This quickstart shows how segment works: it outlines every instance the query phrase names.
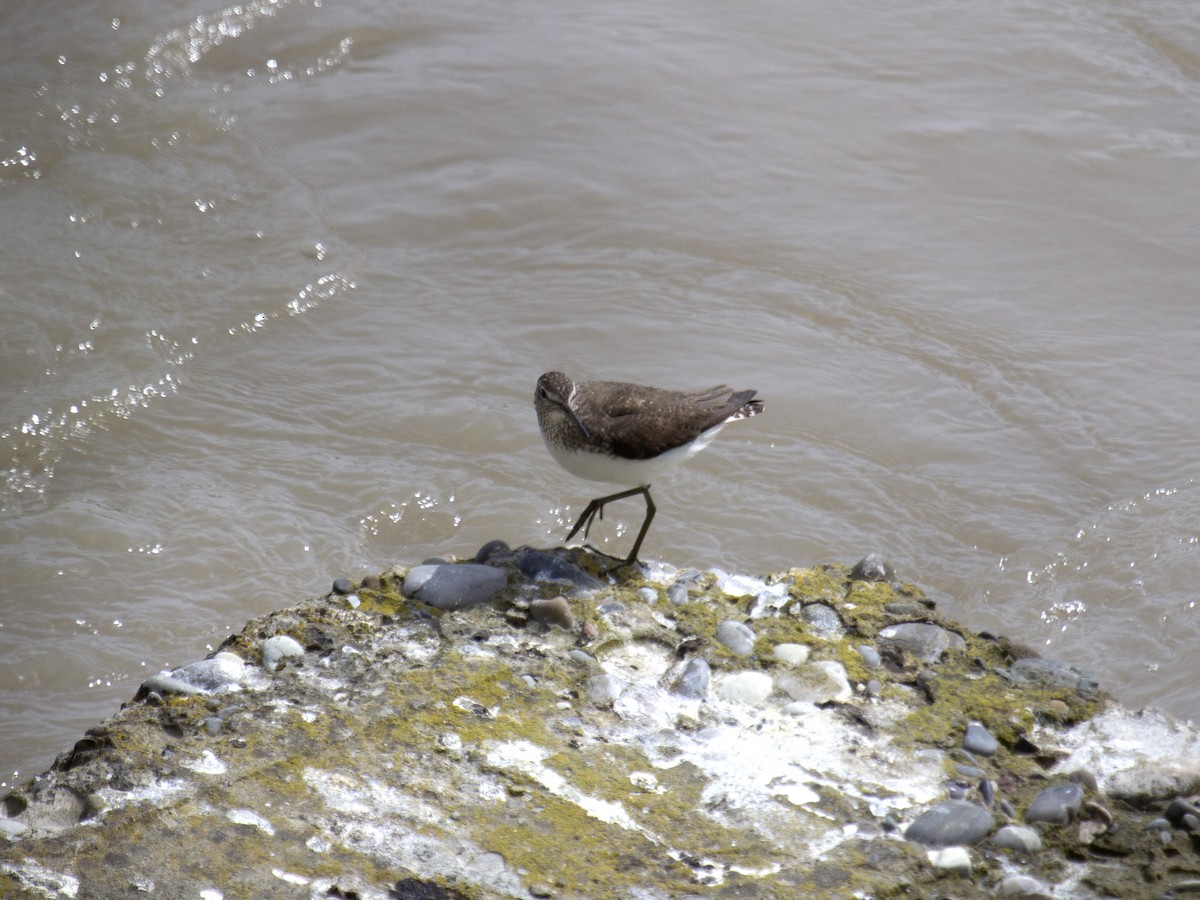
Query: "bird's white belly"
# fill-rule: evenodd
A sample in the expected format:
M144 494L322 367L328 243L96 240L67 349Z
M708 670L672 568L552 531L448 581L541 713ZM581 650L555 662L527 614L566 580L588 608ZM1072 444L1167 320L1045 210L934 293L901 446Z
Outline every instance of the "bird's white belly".
M547 448L556 461L570 473L584 479L634 487L649 485L661 475L695 455L710 443L723 426L717 426L701 434L694 442L667 451L655 457L642 460L632 460L614 457L603 454L568 450L547 441Z

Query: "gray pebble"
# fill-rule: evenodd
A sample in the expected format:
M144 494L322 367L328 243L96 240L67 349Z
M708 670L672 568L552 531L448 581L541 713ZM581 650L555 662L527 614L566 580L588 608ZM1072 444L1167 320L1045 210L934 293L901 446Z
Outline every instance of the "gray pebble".
M801 619L809 625L816 631L823 634L840 634L843 629L842 623L835 610L823 603L813 603L804 606L800 613Z
M416 566L405 575L402 593L436 608L446 610L459 610L487 603L496 597L508 585L504 572L491 566L470 563L457 565L445 564Z
M960 652L966 650L966 643L961 636L933 624L913 622L887 626L879 632L880 640L896 647L909 655L930 663L937 662L949 651Z
M871 553L856 563L851 572L851 579L854 580L874 582L889 581L893 580L895 576L894 570L890 563L879 554Z
M716 629L716 637L719 642L737 656L748 656L753 652L755 639L754 632L742 622L731 620L727 620L720 623Z
M575 621L568 603L564 597L559 596L554 598L533 600L529 605L529 615L534 620L547 625L556 625L569 631L575 630Z
M682 606L689 602L689 594L687 585L679 582L675 582L667 588L667 597L670 603L677 606Z
M593 590L601 586L601 582L565 557L545 551L528 551L521 556L518 563L519 570L525 577L535 581L560 581L567 582L585 590Z
M1006 877L997 887L997 896L1026 897L1047 897L1051 896L1048 888L1036 879L1027 875L1017 874Z
M1008 671L1010 676L1016 683L1038 683L1071 688L1075 690L1083 697L1090 697L1099 690L1099 682L1088 673L1069 665L1051 660L1030 657L1017 660Z
M224 724L223 719L217 716L213 716L205 719L205 727L208 734L213 737L219 736L222 730Z
M866 684L866 692L868 697L877 698L881 696L883 687L879 679L869 679Z
M299 642L287 635L276 635L265 640L261 647L263 667L267 672L275 672L281 659L304 656L304 648Z
M1083 790L1078 784L1062 784L1044 789L1037 794L1025 813L1024 818L1026 822L1045 822L1057 824L1067 824L1075 817L1082 805L1084 794Z
M881 664L882 660L880 655L876 649L868 645L859 645L855 650L860 656L865 664L870 668L878 668Z
M345 595L353 592L354 586L350 580L344 577L340 577L335 579L332 585L332 593L341 595Z
M693 656L688 659L684 665L680 674L673 687L673 691L683 697L702 700L707 698L711 676L709 664L702 658Z
M165 674L158 674L145 679L140 687L135 699L140 699L144 697L150 702L158 704L162 703L162 695L167 694L186 695L203 694L204 690L189 683Z
M575 648L568 652L568 657L574 662L582 666L589 667L593 666L597 663L594 657L582 650Z
M640 600L649 605L657 603L659 596L657 591L649 587L643 587L638 590L638 595Z
M992 756L999 750L998 740L981 724L973 722L967 726L962 745L969 752L983 756Z
M205 690L214 690L240 682L244 675L245 663L238 655L228 652L219 652L210 658L190 663L171 671L171 677Z
M609 705L616 700L625 686L619 678L610 674L603 674L591 677L588 681L588 695L591 702L599 706Z
M961 777L969 779L977 779L983 776L983 770L977 767L964 764L956 764L956 773Z
M991 831L995 821L992 815L984 808L966 800L947 800L931 808L916 819L905 832L905 839L932 847L969 846L979 842Z
M1200 810L1195 805L1180 797L1176 797L1169 804L1164 814L1167 821L1173 825L1181 825L1185 816L1200 814Z
M1031 853L1039 851L1042 847L1042 843L1039 833L1031 827L1018 825L1005 825L994 834L990 842L999 847L1024 853Z

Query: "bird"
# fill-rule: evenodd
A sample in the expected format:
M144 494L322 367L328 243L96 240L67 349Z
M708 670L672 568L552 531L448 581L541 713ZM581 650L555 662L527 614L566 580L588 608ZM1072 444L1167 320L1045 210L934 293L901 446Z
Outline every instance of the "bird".
M549 371L540 376L535 387L534 404L541 435L551 456L567 471L583 479L625 485L628 489L591 500L565 539L569 542L582 527L585 539L596 516L602 517L605 504L640 494L645 498L646 514L625 565L637 562L637 555L657 510L649 491L652 480L702 451L727 423L760 414L765 406L755 390L734 391L722 384L698 391L679 391L625 382L605 381L575 381L561 372Z

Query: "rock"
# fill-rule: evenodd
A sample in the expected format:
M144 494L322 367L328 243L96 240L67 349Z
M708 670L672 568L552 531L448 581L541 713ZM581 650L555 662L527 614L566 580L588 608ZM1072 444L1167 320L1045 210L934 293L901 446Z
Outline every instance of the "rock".
M1039 833L1034 829L1026 826L1014 825L1005 825L993 835L991 841L995 846L1023 853L1034 853L1041 849L1042 843Z
M292 637L285 635L276 635L265 640L261 648L263 667L267 672L274 672L282 659L297 657L302 657L304 653L304 647Z
M724 700L754 706L760 705L769 697L774 688L773 678L765 673L757 671L742 671L726 676L721 680L717 690L718 696Z
M996 892L998 896L1011 897L1050 897L1051 893L1047 887L1035 878L1027 875L1016 874L1006 877L997 887Z
M962 652L967 648L964 639L959 635L933 624L912 622L887 626L879 632L880 641L901 650L907 654L929 663L936 663L948 652Z
M643 587L638 590L638 596L640 600L648 605L652 605L658 602L659 596L658 592L654 589L649 587Z
M868 645L859 645L855 650L869 668L878 668L882 663L881 657L878 651L874 648Z
M143 681L134 699L140 700L151 694L155 695L172 694L183 696L205 693L204 689L195 686L189 683L166 674L159 674L148 678Z
M680 606L689 602L689 590L687 584L676 582L668 587L667 592L668 601L673 605Z
M701 657L689 657L683 666L681 672L672 689L676 694L691 699L705 700L708 695L710 680L710 668L707 662Z
M879 554L871 553L862 559L852 568L850 576L852 580L874 582L892 581L895 577L894 569L888 561Z
M919 816L906 830L905 839L931 847L968 846L976 844L988 835L995 822L993 816L984 808L966 800L948 800L940 803Z
M1185 817L1190 816L1196 817L1200 815L1200 808L1182 797L1175 797L1168 805L1164 816L1169 824L1182 828Z
M981 723L973 722L968 724L964 737L962 746L966 751L982 756L993 756L1000 748L997 740Z
M1083 789L1078 784L1063 784L1043 789L1037 794L1023 816L1026 822L1046 822L1056 824L1066 824L1073 820L1081 808L1084 795Z
M489 602L507 587L507 578L501 569L486 565L469 563L457 564L420 565L411 569L405 577L403 587L404 594L439 609L448 610L461 610Z
M836 661L826 660L812 663L780 675L777 680L779 688L795 700L816 704L832 702L848 702L854 695L843 666Z
M754 619L777 615L787 604L790 600L786 583L778 582L759 591L749 606L747 612L749 618Z
M733 653L739 656L748 656L753 652L755 639L754 632L746 625L738 621L726 620L718 625L715 633L717 640Z
M713 570L712 574L716 576L716 588L728 596L740 598L757 594L766 587L762 580L754 577L743 575L731 575L721 570Z
M594 676L588 679L588 698L594 704L600 706L609 705L618 698L624 685L622 680L611 674L604 674Z
M340 577L335 579L332 585L332 593L340 595L348 595L354 591L354 585L350 580L344 577Z
M1032 657L1028 657L1016 661L1009 670L1010 675L1016 683L1036 683L1073 688L1083 697L1093 697L1099 689L1098 681L1088 673L1069 665L1051 660Z
M563 596L553 598L532 600L529 605L529 614L532 619L543 624L552 625L571 631L575 629L575 621L568 602Z
M795 643L782 643L775 646L772 651L774 658L790 666L796 666L801 665L809 659L810 651L807 645Z
M229 652L218 652L210 658L194 662L173 670L169 675L174 679L208 691L217 690L240 682L245 673L245 664L241 657Z
M823 603L813 603L804 606L800 614L801 618L817 632L824 635L837 635L843 631L843 625L840 618L834 609Z
M558 581L567 582L583 590L593 590L601 587L601 582L567 558L553 553L541 551L530 551L521 555L518 563L519 571L527 578L534 581Z
M969 873L971 868L971 857L965 847L956 845L929 851L929 860L934 867L963 874Z

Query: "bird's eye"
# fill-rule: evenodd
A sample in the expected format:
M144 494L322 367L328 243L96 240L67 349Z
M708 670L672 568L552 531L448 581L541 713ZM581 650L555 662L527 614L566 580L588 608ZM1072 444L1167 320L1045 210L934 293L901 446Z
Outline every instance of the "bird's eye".
M539 397L544 400L544 399L548 399L548 393L545 387L539 387Z

